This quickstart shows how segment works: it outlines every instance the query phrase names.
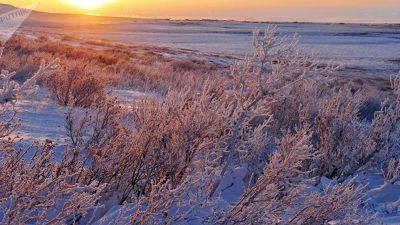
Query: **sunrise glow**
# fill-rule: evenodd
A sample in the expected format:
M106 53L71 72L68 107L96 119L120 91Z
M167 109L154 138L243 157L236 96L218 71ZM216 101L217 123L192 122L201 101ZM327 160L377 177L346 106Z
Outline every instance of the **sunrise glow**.
M108 2L109 4L109 0L64 0L68 3L78 8L85 9L93 9L98 8L107 4Z
M340 0L328 0L324 1L310 0L287 0L283 1L273 0L269 1L261 0L203 0L199 1L183 0L40 0L36 10L53 13L64 13L85 14L122 17L149 18L195 19L223 19L246 20L269 21L295 21L318 22L337 22L396 23L400 23L400 0L354 0L350 1ZM3 3L23 7L37 0L0 0L0 3Z

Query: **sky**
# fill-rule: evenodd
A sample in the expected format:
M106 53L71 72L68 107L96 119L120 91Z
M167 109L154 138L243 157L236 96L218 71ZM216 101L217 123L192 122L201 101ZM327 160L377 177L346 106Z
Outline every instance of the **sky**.
M224 19L247 20L280 21L298 21L321 22L355 22L378 23L400 23L400 0L286 0L41 0L36 9L42 11L64 13L73 13L92 14L108 16L141 17L147 18L206 19ZM24 6L30 4L36 0L0 0L0 3L4 3L19 6ZM82 6L83 2L90 2L97 3L107 1L105 4L94 4L98 7L86 7Z

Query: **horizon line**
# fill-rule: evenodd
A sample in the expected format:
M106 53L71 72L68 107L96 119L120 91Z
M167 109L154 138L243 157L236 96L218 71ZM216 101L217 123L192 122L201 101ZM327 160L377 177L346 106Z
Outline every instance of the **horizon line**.
M150 20L156 20L179 21L211 21L232 22L255 23L286 23L321 24L333 24L344 25L348 24L361 25L400 25L400 21L398 22L375 22L371 21L369 22L365 21L361 22L351 21L318 21L296 20L281 20L267 19L245 18L226 18L204 17L167 17L169 16L161 17L152 17L136 15L115 15L111 14L109 15L105 14L91 13L77 13L57 12L53 12L37 10L33 10L33 13L39 13L57 15L67 15L88 16L93 17L114 18L127 19ZM0 5L13 7L14 8L23 8L25 7L20 7L10 4L0 3Z

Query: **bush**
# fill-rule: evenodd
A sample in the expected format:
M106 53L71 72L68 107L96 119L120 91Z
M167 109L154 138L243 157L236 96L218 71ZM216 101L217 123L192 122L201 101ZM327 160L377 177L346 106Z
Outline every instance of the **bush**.
M354 94L348 90L340 90L337 94L322 102L316 119L316 134L318 137L317 147L323 155L319 161L319 167L321 175L329 177L340 177L346 174L367 155L369 154L371 141L368 129L359 118L358 115L361 104L359 93Z
M175 60L171 62L167 63L166 68L174 72L181 72L200 71L206 73L217 69L216 67L210 64L208 64L202 61L198 61L189 59L184 59L186 60Z
M118 136L123 129L123 123L126 116L125 110L122 107L120 102L115 98L108 96L103 99L98 99L92 104L91 108L85 109L69 106L65 118L67 134L71 142L73 148L78 149L99 148L105 145L109 145L112 140Z
M0 157L0 177L2 181L0 185L0 212L2 215L1 224L18 224L41 223L58 224L73 223L77 221L96 205L100 198L103 190L106 186L99 186L94 183L88 185L80 184L79 175L84 173L84 168L80 167L76 164L69 164L65 163L59 164L55 162L54 151L54 147L50 142L43 146L39 146L34 149L19 150L15 149ZM63 161L68 162L69 158L68 154L65 154ZM27 155L34 155L28 158Z
M104 86L102 82L96 78L95 78L93 74L86 71L86 67L78 64L74 64L67 67L62 71L54 74L50 76L45 79L45 85L46 89L50 92L53 98L58 101L59 104L66 106L71 105L81 107L89 107L94 104L94 102L105 97Z
M155 100L146 100L135 103L133 107L133 117L131 121L126 121L129 128L110 139L102 148L92 148L91 155L93 159L91 165L93 173L93 179L113 184L114 190L118 191L121 204L146 193L151 182L157 182L168 178L174 186L179 184L186 172L187 168L192 162L197 153L206 147L212 137L214 126L219 121L220 117L216 110L218 103L218 89L214 89L211 85L204 88L203 92L196 96L189 91L184 94L180 93L169 93L165 100L159 102Z

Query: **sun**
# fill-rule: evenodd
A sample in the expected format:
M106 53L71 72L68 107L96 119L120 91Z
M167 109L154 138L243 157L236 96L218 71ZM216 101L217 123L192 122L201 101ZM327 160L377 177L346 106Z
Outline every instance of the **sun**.
M105 5L106 4L110 2L110 0L64 0L68 3L82 9L91 9L98 8Z

